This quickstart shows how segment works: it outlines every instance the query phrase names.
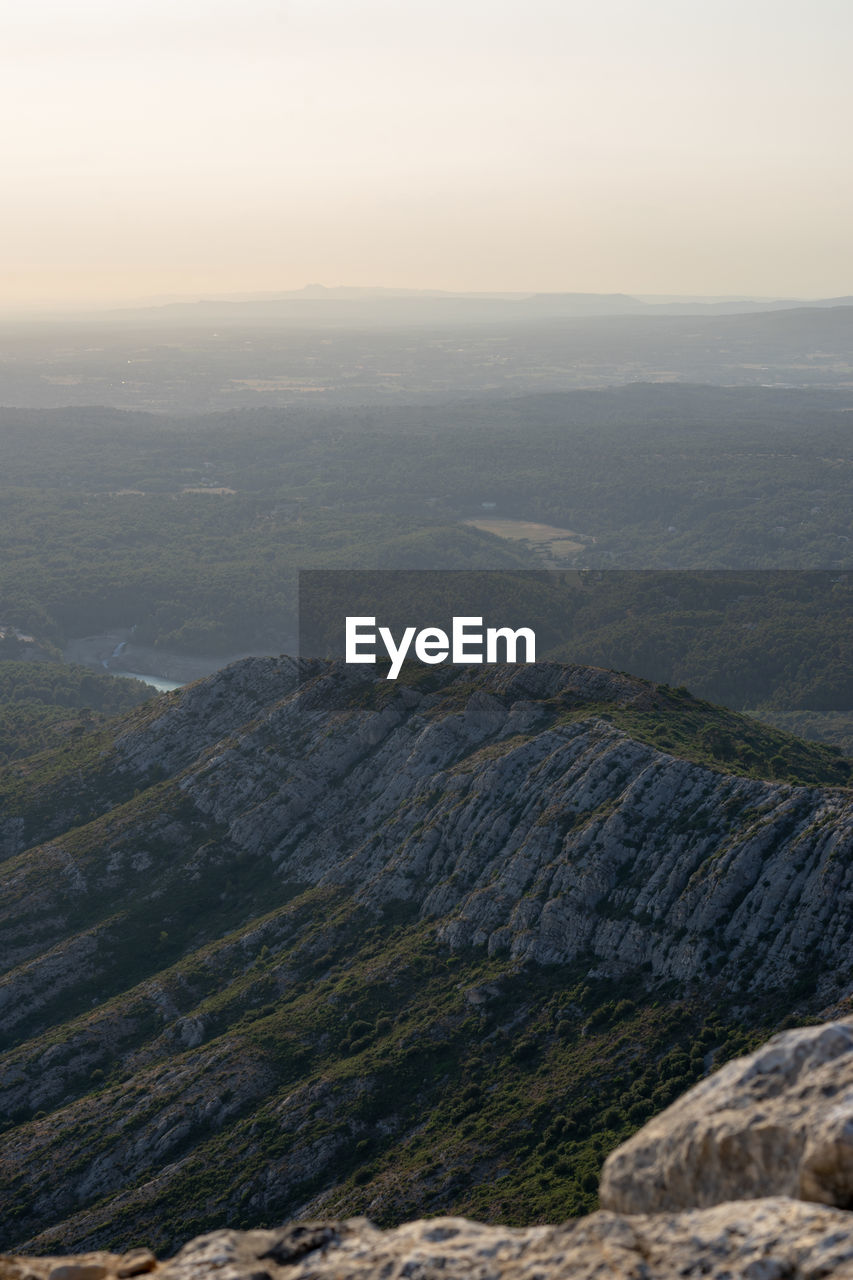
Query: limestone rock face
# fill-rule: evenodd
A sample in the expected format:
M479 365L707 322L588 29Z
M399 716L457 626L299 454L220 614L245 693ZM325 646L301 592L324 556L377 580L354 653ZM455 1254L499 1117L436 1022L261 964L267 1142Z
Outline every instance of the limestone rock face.
M817 947L821 971L853 961L848 921L853 913L853 884L847 883L846 860L853 845L853 805L846 791L756 781L716 772L637 742L595 712L572 724L554 713L583 703L643 708L650 694L644 683L609 671L553 664L488 670L459 702L397 686L380 713L347 703L360 677L335 667L293 693L293 660L258 659L238 665L191 689L153 724L126 734L115 744L124 770L141 770L154 762L180 773L178 787L202 819L223 826L236 853L276 865L282 877L309 883L343 883L365 904L411 900L423 916L437 919L437 937L456 951L473 946L538 964L572 963L590 950L608 973L629 974L641 968L670 981L704 980L709 966L734 985L749 967L752 987L783 989L802 973L801 955Z
M815 979L820 1002L846 999L853 970L853 795L846 787L762 781L706 767L649 744L637 725L713 721L717 713L620 673L551 663L448 673L396 684L333 664L250 659L129 714L107 740L87 740L71 765L58 757L12 778L0 839L0 1248L43 1252L148 1242L167 1253L201 1226L369 1210L386 1217L453 1210L419 1156L404 1187L387 1176L392 1148L401 1150L439 1096L440 1081L410 1071L403 1100L384 1064L415 1061L438 1041L467 1054L467 1017L523 1051L512 1067L558 1059L592 1008L553 1018L541 967L567 964L570 974L610 980L629 991L710 992L751 1013ZM716 1184L726 1188L730 1163L738 1169L737 1189L707 1196L801 1194L846 1204L850 1144L841 1095L819 1121L767 1120L753 1171L734 1138L708 1159ZM451 1159L463 1179L476 1159L481 1186L517 1155L514 1133L497 1125L485 1139L463 1133ZM423 956L455 974L439 1010L383 976ZM374 1191L343 1190L356 1147L381 1123ZM381 972L384 1017L354 1036L358 1016ZM190 1228L181 1215L201 1183L216 1187ZM485 1073L497 1075L499 1039L489 1040ZM345 964L357 996L342 998L337 984ZM302 1007L303 991L325 991L315 1010ZM539 994L528 1003L522 971Z
M749 1056L726 1064L720 1071L699 1083L610 1155L604 1165L599 1197L604 1208L625 1213L647 1213L709 1206L731 1200L769 1195L793 1196L845 1208L853 1207L853 1018L784 1032Z
M392 1276L424 1280L665 1280L680 1276L703 1276L718 1280L849 1280L853 1275L853 1220L844 1211L782 1198L745 1201L677 1214L626 1216L603 1212L561 1225L517 1229L485 1225L458 1218L435 1218L381 1231L365 1220L295 1224L276 1230L214 1232L191 1241L175 1257L156 1265L150 1274L160 1280L366 1280ZM80 1259L0 1258L0 1280L113 1280L125 1275L119 1255L92 1254Z

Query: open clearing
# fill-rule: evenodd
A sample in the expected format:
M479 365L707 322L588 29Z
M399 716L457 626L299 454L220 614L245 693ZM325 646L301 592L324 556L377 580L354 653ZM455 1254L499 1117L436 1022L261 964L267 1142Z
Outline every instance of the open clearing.
M534 522L508 518L478 517L465 520L465 524L506 539L524 542L550 559L559 559L579 553L591 540L571 530Z

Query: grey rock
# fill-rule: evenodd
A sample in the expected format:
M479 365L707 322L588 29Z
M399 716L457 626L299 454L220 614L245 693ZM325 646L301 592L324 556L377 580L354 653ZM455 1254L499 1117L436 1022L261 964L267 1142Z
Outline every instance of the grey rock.
M362 1218L339 1222L295 1224L274 1231L217 1231L189 1242L175 1257L159 1264L154 1273L159 1280L354 1280L395 1277L399 1280L671 1280L675 1277L701 1276L716 1280L848 1280L853 1276L853 1218L838 1209L782 1198L770 1198L672 1214L625 1216L602 1211L559 1226L539 1226L522 1229L488 1225L451 1217L411 1222L384 1232ZM0 1280L46 1280L61 1269L69 1280L88 1280L82 1273L93 1265L69 1259L0 1258ZM121 1258L102 1253L98 1276L117 1275Z

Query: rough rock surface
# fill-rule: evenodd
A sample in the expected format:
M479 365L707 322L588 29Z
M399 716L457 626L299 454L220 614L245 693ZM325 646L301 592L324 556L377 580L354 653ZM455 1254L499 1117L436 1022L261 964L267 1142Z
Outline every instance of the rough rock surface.
M456 1217L413 1222L382 1232L364 1219L297 1224L270 1231L218 1231L191 1241L173 1258L155 1266L150 1273L159 1280L377 1280L377 1276L413 1280L670 1280L678 1276L704 1276L716 1280L819 1280L853 1278L853 1219L842 1211L777 1197L676 1214L625 1216L602 1212L563 1225L514 1229L480 1224ZM116 1280L146 1272L149 1260L128 1266L127 1256L101 1253L71 1258L0 1258L0 1280Z
M776 1035L760 1051L732 1063L688 1093L607 1160L602 1183L602 1201L624 1211L603 1211L560 1225L513 1229L450 1217L416 1221L382 1232L364 1218L296 1223L275 1230L217 1231L191 1240L173 1257L158 1263L148 1250L136 1249L122 1255L101 1252L62 1258L0 1257L0 1280L123 1280L149 1273L161 1280L371 1280L606 1280L668 1280L676 1276L704 1276L724 1280L808 1280L853 1278L853 1216L842 1208L778 1195L761 1198L763 1191L796 1184L806 1197L850 1202L849 1098L853 1096L853 1018ZM658 1212L626 1212L641 1204ZM681 1212L668 1211L678 1201Z
M599 1191L602 1206L621 1213L646 1213L708 1206L735 1199L773 1195L793 1196L846 1209L853 1207L853 1018L784 1032L750 1055L729 1063L694 1087L610 1155L605 1164Z

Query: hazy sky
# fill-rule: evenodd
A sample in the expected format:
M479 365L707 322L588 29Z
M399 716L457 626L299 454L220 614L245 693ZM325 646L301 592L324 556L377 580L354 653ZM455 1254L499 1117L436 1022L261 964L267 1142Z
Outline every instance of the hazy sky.
M295 288L308 282L429 288L831 295L853 292L853 165L851 161L853 0L73 0L0 0L0 91L3 194L0 206L0 277L6 302L84 301Z

